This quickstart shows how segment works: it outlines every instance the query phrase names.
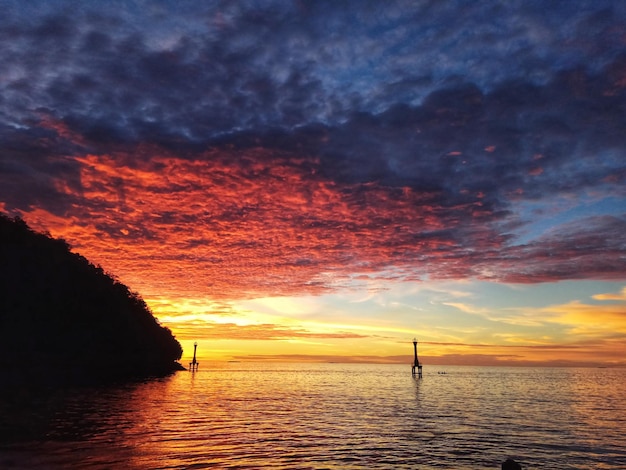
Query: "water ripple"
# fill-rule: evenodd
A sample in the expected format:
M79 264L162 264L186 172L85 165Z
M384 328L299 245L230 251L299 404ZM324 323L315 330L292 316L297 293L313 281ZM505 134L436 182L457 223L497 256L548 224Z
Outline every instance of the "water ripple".
M527 468L573 469L577 468L626 469L625 417L621 411L626 400L626 371L622 369L554 369L449 367L445 375L425 373L423 380L412 379L408 366L319 364L315 365L246 365L236 364L191 373L183 372L169 378L119 387L39 394L32 392L0 402L0 468L128 468L132 469L255 468L421 468L498 468L504 458L513 457Z

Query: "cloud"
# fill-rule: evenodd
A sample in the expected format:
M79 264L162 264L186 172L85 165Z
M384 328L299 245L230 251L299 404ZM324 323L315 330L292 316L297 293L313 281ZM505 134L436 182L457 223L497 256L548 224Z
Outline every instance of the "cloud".
M622 301L626 301L626 287L625 287L618 293L606 293L594 295L593 298L597 300L605 300Z
M453 207L436 192L421 192L409 187L386 186L377 182L351 183L328 180L320 170L321 161L261 147L241 150L209 150L193 159L183 158L159 148L145 146L109 155L74 156L72 160L73 179L55 178L50 183L59 196L42 203L44 211L30 211L28 220L70 241L76 250L106 268L115 265L115 273L144 294L174 292L190 294L201 291L215 298L250 298L277 295L317 294L377 280L455 279L469 277L511 282L534 282L586 278L621 278L623 218L606 216L573 222L527 245L513 246L511 236L498 230L504 216L486 215L480 201L459 201ZM64 218L56 219L49 214L63 213Z
M559 323L568 326L571 333L580 338L609 337L622 337L626 336L626 303L622 302L617 304L599 306L587 304L577 301L573 301L564 305L552 306L545 308L543 313L545 314L549 322Z
M166 114L156 117L123 115L134 111L126 99L102 98L106 105L92 104L100 111L86 115L70 111L51 127L52 115L28 130L7 127L5 138L16 142L14 160L24 153L46 155L51 147L63 154L109 151L112 145L147 142L185 156L197 146L250 148L259 146L298 154L302 158L320 158L319 171L328 178L345 183L377 181L387 186L408 187L437 193L450 207L459 202L480 202L483 212L497 214L506 210L511 200L544 198L551 194L573 193L597 187L620 187L626 175L619 156L626 141L621 131L626 121L622 104L625 98L623 79L626 60L624 55L596 76L578 68L563 72L546 85L538 86L519 81L504 82L488 93L471 83L442 88L429 94L420 105L393 104L381 113L356 112L342 123L331 126L313 122L293 130L252 124L243 132L216 133L205 127L197 132L190 127L206 121L222 123L229 120L222 115L213 116L205 107L197 116L192 108L172 119ZM183 96L180 103L168 103L179 88L172 88L167 98L145 96L146 101L177 110L197 105L198 100L191 96ZM64 127L64 131L40 141L39 148L31 146L32 133ZM152 80L147 76L137 82L136 97L145 95L143 83ZM51 113L72 109L71 100L64 100ZM118 110L100 114L112 103L119 102ZM138 105L144 111L151 106ZM68 85L74 93L76 86Z
M500 281L518 283L533 283L551 281L562 279L582 279L586 278L605 279L620 279L624 276L623 261L625 247L623 234L626 229L626 216L606 216L585 217L570 223L564 224L546 235L527 245L513 247L509 250L503 252L504 258L488 264L488 269L499 273L484 276L488 278L496 276ZM516 262L521 259L526 260L522 267Z
M232 357L237 360L248 361L275 362L321 363L337 362L340 363L367 363L390 364L407 364L410 362L408 356L390 356L356 355L347 356L337 355L290 354L258 354L256 355L237 355Z
M200 337L213 340L235 340L248 341L252 340L269 341L304 340L309 339L354 339L367 338L368 336L345 331L331 332L314 332L303 328L272 324L261 324L239 325L235 323L221 323L199 320L187 320L182 323L178 321L172 325L173 330L177 337L184 341Z
M29 223L67 239L79 252L110 270L143 294L208 295L216 299L318 294L375 281L478 278L504 282L534 283L566 279L622 279L624 214L582 218L520 245L517 236L527 223L519 211L524 202L549 204L556 197L624 197L626 126L626 54L620 32L626 12L611 2L595 1L580 9L566 3L551 6L443 3L370 5L357 10L331 2L242 4L229 2L180 6L174 16L166 4L113 3L119 8L100 8L97 4L41 3L36 11L8 1L0 32L2 64L0 111L0 200L5 211L24 215Z
M587 63L594 74L615 58L621 40L616 32L623 21L625 13L609 1L591 2L584 8L561 4L549 7L530 5L472 5L450 2L445 5L407 5L401 2L355 7L324 2L300 7L297 3L267 2L259 5L219 3L177 6L174 13L164 4L108 2L105 9L97 4L76 5L72 2L38 3L30 9L9 1L3 21L3 39L8 45L1 58L7 72L5 102L18 120L40 106L53 110L58 118L70 121L94 142L104 146L109 140L128 141L174 142L182 138L194 142L243 129L277 128L288 129L317 122L336 126L356 112L378 114L400 102L415 106L437 89L454 88L460 81L475 84L487 93L501 82L527 80L530 85L545 85L560 72Z

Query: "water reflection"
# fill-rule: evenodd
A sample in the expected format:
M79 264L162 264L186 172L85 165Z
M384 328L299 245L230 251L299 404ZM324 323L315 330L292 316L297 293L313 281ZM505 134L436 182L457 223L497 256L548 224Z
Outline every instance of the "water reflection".
M425 374L422 380L413 379L407 367L360 365L254 365L237 364L215 368L204 368L195 372L182 372L166 378L115 387L74 389L70 391L28 390L0 401L0 468L151 468L228 467L397 468L497 468L506 457L513 457L527 468L618 468L626 466L625 438L621 433L625 423L616 412L626 400L624 371L599 373L564 369L449 368L447 374ZM569 467L559 460L565 455L570 459Z
M109 467L112 463L110 450L115 448L115 458L120 462L131 462L141 441L138 437L157 429L158 415L163 411L163 400L167 399L174 377L169 377L119 386L99 387L87 387L71 389L23 389L3 392L0 408L0 435L4 444L1 453L0 467L7 468L13 466L30 468L44 461L60 465L71 456L77 467L84 466L92 468L100 463ZM19 452L26 448L29 452Z

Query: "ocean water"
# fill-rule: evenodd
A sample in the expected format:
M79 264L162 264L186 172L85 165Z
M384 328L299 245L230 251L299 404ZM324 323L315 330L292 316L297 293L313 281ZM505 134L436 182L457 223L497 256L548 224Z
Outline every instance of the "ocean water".
M352 468L499 469L502 461L511 456L526 469L626 469L626 369L558 368L510 368L425 366L423 379L412 378L409 365L319 364L202 363L198 372L179 372L169 377L125 385L60 391L40 389L0 394L0 469L148 469L257 468L348 469Z

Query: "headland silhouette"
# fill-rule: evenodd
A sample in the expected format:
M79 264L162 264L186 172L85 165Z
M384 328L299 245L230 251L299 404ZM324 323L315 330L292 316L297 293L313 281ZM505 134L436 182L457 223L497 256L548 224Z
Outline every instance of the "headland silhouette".
M100 267L95 266L82 256L72 252L66 242L32 230L22 219L8 217L0 213L0 367L7 383L20 382L72 383L116 380L167 374L184 368L177 362L182 354L182 348L169 329L159 324L142 298Z

